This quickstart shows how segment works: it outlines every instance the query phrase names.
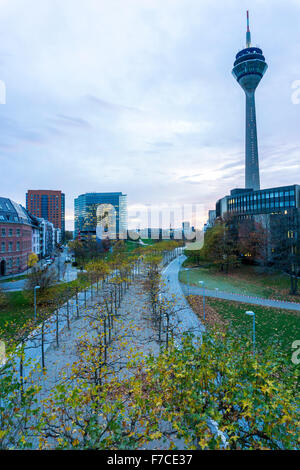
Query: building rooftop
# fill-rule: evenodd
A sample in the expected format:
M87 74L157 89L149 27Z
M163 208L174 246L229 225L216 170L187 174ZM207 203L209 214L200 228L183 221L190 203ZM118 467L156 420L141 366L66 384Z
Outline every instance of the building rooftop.
M32 221L30 217L25 208L10 199L6 198L0 197L0 222L11 223L20 223L25 224L32 225Z

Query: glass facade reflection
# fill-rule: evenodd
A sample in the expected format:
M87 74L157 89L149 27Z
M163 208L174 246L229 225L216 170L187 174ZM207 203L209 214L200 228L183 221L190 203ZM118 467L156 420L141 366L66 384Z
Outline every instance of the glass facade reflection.
M231 195L219 200L216 207L217 217L221 216L226 212L235 214L240 216L244 215L246 216L250 215L274 213L279 213L292 208L300 208L300 185L293 185L291 186L287 186L275 188L271 188L257 191L241 190L232 190Z
M103 227L107 231L111 230L109 237L111 238L114 227L111 215L113 211L104 209L110 207L114 208L116 216L115 225L115 229L116 237L123 238L127 235L127 195L123 195L120 191L114 193L88 193L81 195L74 200L75 210L75 237L77 238L79 234L84 238L96 238L96 233L97 225L100 225L100 218L108 212L108 215L105 220L107 227Z

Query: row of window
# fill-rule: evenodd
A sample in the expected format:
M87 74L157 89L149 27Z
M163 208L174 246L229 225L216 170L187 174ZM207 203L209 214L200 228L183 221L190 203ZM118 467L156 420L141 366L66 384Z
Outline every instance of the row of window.
M1 236L4 237L8 236L10 237L14 236L14 230L11 228L7 230L5 229L7 228L2 228L1 231ZM18 237L22 236L21 235L21 229L16 229L15 231L15 235Z
M294 190L290 190L292 191L280 191L276 192L264 193L253 194L241 197L239 197L236 199L230 199L228 203L232 204L243 201L245 202L249 201L264 200L264 199L283 198L283 197L288 198L290 197L295 198L295 194Z
M21 246L20 242L16 242L15 249L14 251L14 249L13 242L9 242L8 244L4 242L1 242L1 252L4 253L8 251L9 252L17 251L17 252L21 250ZM7 248L8 246L8 250Z
M229 209L231 210L246 211L254 210L267 209L282 208L295 207L295 201L291 200L293 201L286 201L288 202L280 201L272 202L270 203L268 202L256 204L250 203L252 204L242 205L238 204L233 205L229 205Z
M18 222L19 220L18 216L15 216L10 213L8 213L4 215L1 214L0 217L0 221L11 221Z
M7 267L8 269L12 269L14 265L14 259L12 258L8 258L10 259L6 259ZM18 267L20 267L21 264L20 259L18 256L16 259L15 257L15 265Z

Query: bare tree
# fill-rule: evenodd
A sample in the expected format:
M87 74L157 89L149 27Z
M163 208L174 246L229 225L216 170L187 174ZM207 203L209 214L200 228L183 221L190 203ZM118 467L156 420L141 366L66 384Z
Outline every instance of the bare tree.
M50 266L45 268L35 267L32 270L28 275L25 286L27 290L32 290L35 286L39 285L41 290L42 291L47 289L54 285L57 281L57 274L56 269Z

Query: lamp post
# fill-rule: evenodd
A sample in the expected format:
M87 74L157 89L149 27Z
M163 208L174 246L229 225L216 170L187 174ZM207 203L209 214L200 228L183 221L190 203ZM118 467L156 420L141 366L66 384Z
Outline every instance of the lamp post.
M40 287L39 285L38 285L34 287L34 319L36 323L37 318L36 299L36 290L41 288Z
M161 341L161 334L162 318L162 310L161 303L162 297L160 292L158 296L159 304L159 344Z
M216 296L218 297L219 288L215 288L216 292Z
M204 281L199 281L199 283L203 288L203 316L205 322L205 286Z
M255 313L252 311L246 311L246 315L252 316L253 318L253 356L255 356L255 339L256 341L255 334Z

